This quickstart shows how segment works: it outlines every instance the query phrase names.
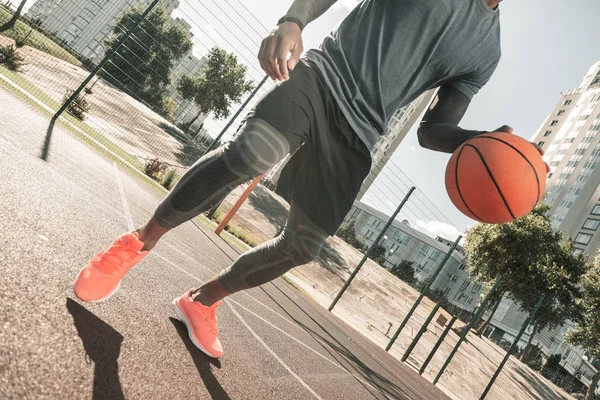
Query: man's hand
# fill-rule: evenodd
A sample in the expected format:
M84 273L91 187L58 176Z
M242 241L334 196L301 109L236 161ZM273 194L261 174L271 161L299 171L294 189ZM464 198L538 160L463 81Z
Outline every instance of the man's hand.
M497 129L496 128L496 132L504 132L513 134L514 132L513 128L507 125L503 125L503 126ZM533 142L529 142L533 144L535 148L539 151L542 156L544 155L544 150L537 144ZM546 162L545 164L546 168L546 172L548 173L550 172L550 168Z
M272 80L285 80L289 78L288 70L293 70L298 62L303 50L303 45L300 27L295 22L284 22L273 29L269 35L262 41L258 56L259 61L262 68ZM288 53L292 54L288 60Z

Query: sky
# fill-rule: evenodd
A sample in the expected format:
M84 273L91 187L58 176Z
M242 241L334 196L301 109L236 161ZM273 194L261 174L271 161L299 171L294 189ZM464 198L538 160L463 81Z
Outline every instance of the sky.
M500 6L500 14L502 37L502 59L493 77L474 99L460 125L465 129L492 130L505 124L512 126L517 134L529 139L552 110L560 98L560 93L577 86L591 65L600 60L600 0L504 0ZM392 157L393 162L439 210L446 217L441 222L431 221L432 225L441 225L450 222L461 231L473 225L474 221L461 214L450 202L444 186L444 174L449 155L430 151L420 148L413 128ZM340 0L332 9L308 26L303 34L305 49L318 46L321 40L349 11L358 2L351 0ZM256 0L242 0L246 7L266 26L273 26L289 5L290 1Z
M600 59L600 0L505 0L501 3L502 59L493 77L474 99L461 124L464 129L492 130L505 124L513 127L518 135L529 139L560 99L560 93L577 86L591 65ZM197 55L216 44L226 49L235 49L240 61L248 65L251 77L257 82L264 76L255 57L261 39L276 23L290 5L292 0L182 0L174 15L189 21L193 26ZM444 186L444 174L449 155L419 148L414 127L392 157L389 167L382 172L387 176L401 176L404 188L409 179L416 187L424 216L421 228L435 234L445 227L454 232L443 236L453 236L473 225L473 221L461 214L450 202ZM303 33L305 50L318 46L322 39L359 2L355 0L339 0L329 11L308 26ZM363 200L390 215L404 193L396 193L381 178ZM214 123L210 130L218 132L224 122ZM448 228L449 223L458 229ZM415 212L413 220L419 219Z

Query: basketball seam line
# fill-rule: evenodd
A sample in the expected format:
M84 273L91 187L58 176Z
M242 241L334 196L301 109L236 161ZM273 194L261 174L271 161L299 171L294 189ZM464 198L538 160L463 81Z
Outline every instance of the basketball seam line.
M465 147L464 145L460 150L457 156L455 168L455 181L457 190L460 197L462 201L465 206L473 216L475 216L480 222L487 223L475 213L473 211L469 206L465 199L464 199L458 180L458 169L460 157Z
M485 138L495 140L505 144L513 149L523 157L525 161L529 164L533 171L537 182L537 197L534 206L539 202L542 194L541 195L540 186L540 182L539 177L535 168L533 165L521 151L514 146L507 142L501 139L489 136L480 135L473 138Z
M474 146L470 144L466 144L465 147L472 147L476 152L483 164L499 194L507 209L509 213L513 219L516 219L505 198L491 171L484 158L480 151Z

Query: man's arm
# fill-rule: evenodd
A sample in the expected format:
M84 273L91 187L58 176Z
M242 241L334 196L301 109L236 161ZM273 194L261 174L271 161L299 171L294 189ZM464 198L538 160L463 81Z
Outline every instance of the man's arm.
M429 108L425 114L418 128L418 139L421 146L428 149L448 153L452 153L463 143L472 137L485 132L486 131L475 131L462 129L458 125L465 113L470 103L469 98L457 89L450 86L442 86L438 91ZM506 128L510 128L505 126L499 129Z
M301 30L303 30L306 25L316 19L328 10L338 0L295 0L292 4L283 18L288 18L293 21L294 19L299 21Z
M428 110L425 114L418 128L418 139L421 146L428 149L448 153L452 153L463 143L474 136L489 132L485 131L466 130L459 127L458 124L464 115L470 103L469 98L457 89L450 86L442 86L438 91ZM504 125L493 132L502 132L513 133L513 127ZM543 156L545 151L535 143L531 142ZM546 170L550 173L550 167L546 164Z
M298 61L303 51L303 47L301 33L305 26L317 18L330 8L337 0L295 0L278 25L261 44L258 57L261 66L266 73L274 80L284 80L288 78L288 69L293 70ZM287 55L291 53L289 60Z

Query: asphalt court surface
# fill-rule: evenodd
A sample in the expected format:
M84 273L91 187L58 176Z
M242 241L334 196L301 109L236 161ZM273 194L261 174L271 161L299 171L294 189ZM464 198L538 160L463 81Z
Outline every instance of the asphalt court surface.
M176 320L170 304L173 298L217 274L237 256L237 251L208 229L190 222L169 233L141 264L132 270L123 281L120 290L107 302L92 305L78 301L71 291L76 274L89 258L120 234L146 222L164 195L72 136L58 124L54 131L49 161L38 158L49 118L0 86L0 271L0 398L70 398L117 399L121 398L278 399L447 399L441 391L281 279L229 297L218 311L220 336L226 353L220 361L210 359L193 347L182 324Z

